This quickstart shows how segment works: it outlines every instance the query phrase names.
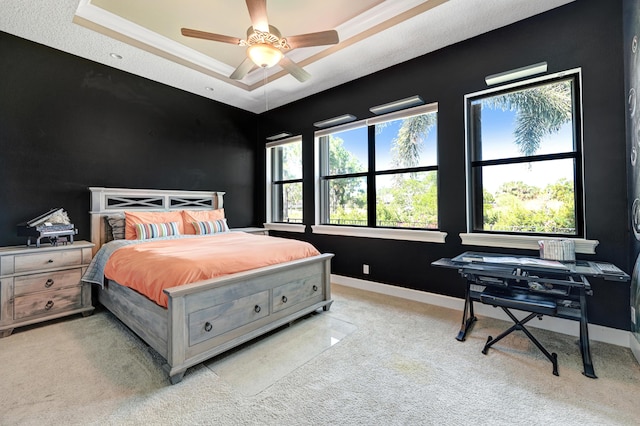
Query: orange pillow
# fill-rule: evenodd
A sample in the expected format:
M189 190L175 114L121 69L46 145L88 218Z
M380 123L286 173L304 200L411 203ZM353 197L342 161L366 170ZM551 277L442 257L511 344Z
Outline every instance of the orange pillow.
M191 222L195 222L214 221L224 219L225 217L224 208L214 210L205 210L201 211L197 210L182 210L182 217L184 230L184 234L196 234L195 229Z
M161 223L178 222L178 229L180 234L184 234L184 229L181 212L180 211L164 212L141 212L125 211L125 239L129 240L133 240L137 239L136 226L138 224ZM194 227L191 224L190 227Z

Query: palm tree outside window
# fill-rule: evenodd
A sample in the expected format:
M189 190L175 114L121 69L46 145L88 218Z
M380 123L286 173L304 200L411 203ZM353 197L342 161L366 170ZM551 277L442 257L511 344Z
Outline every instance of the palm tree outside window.
M388 228L438 229L437 104L430 104L331 129L316 132L319 156L320 214L320 224Z
M582 189L582 165L580 111L580 75L576 70L466 96L467 120L469 223L471 232L486 232L572 236L584 236Z

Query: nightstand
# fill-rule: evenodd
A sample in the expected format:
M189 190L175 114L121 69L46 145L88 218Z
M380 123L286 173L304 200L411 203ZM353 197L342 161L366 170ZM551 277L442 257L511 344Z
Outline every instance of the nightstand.
M39 248L23 246L0 247L0 337L8 337L15 328L81 312L85 316L90 315L94 309L91 303L91 285L81 282L81 277L91 260L94 244L86 241L77 241L71 244L55 246L43 246Z
M268 235L268 231L266 228L254 227L246 227L242 228L231 228L230 231L235 232L244 232L259 235Z

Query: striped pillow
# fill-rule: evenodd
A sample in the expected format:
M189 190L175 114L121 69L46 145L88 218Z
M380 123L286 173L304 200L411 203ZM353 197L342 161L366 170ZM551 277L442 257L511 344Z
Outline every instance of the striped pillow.
M177 222L169 222L167 223L140 223L135 225L136 229L137 239L142 240L153 238L180 235Z
M220 220L207 221L203 221L191 222L194 228L197 235L213 234L215 233L228 232L229 230L226 219L218 219Z

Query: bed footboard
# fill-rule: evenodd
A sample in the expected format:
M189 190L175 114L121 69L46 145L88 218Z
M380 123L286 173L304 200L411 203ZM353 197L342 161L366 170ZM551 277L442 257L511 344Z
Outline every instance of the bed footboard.
M165 368L172 384L179 382L188 368L312 312L320 308L328 310L332 302L330 288L330 261L334 254L322 254L317 256L231 275L198 283L167 289L169 315L167 364Z
M130 289L114 284L99 291L99 300L106 307L166 360L165 370L172 384L180 382L188 368L255 338L321 308L326 311L332 304L330 284L330 264L333 254L322 254L313 257L257 269L191 284L175 287L165 290L168 296L168 309L162 308Z

